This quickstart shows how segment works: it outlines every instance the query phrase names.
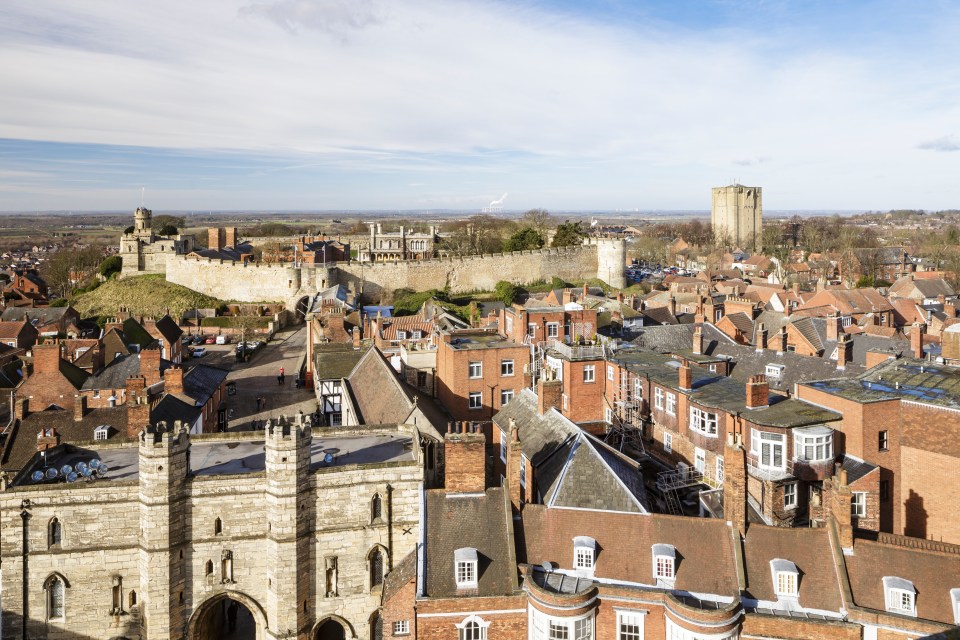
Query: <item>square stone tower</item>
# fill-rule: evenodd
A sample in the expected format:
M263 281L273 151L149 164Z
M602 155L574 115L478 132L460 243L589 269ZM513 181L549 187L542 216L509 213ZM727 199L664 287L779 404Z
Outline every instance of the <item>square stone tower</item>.
M762 203L761 188L735 184L731 186L712 188L711 222L715 238L720 243L732 248L738 248L749 251L760 251L762 247Z

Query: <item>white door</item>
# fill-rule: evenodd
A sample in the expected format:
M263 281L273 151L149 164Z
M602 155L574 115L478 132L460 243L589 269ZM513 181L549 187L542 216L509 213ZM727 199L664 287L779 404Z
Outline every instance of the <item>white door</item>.
M695 468L701 475L705 473L705 450L699 448L695 448Z

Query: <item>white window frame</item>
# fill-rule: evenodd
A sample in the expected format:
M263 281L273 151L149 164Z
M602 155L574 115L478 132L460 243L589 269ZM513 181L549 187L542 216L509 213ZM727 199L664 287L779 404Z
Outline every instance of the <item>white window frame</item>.
M409 635L409 620L398 620L393 622L393 636L402 636Z
M527 328L527 336L534 337L535 337L536 333L537 325L536 323L528 323Z
M614 381L615 377L614 367L613 366L608 364L607 367L607 377L608 381Z
M674 416L676 415L677 397L675 393L668 392L666 395L666 408L665 410L668 415Z
M760 431L756 429L751 429L751 452L756 455L758 466L763 469L770 469L783 471L786 467L786 435L773 432ZM779 448L779 453L780 465L776 464L776 452ZM764 462L765 456L769 462ZM769 449L769 453L764 452Z
M725 464L723 456L716 456L715 461L715 479L717 484L722 487L724 483L725 479Z
M482 370L482 361L470 361L468 367L468 379L479 379L483 377Z
M578 573L592 575L595 567L596 540L588 536L578 536L573 539L574 552L573 563L573 567Z
M481 409L483 404L482 396L482 392L469 392L468 397L468 409L474 410Z
M506 315L505 320L505 332L510 335L513 331L513 319L510 315Z
M771 575L774 591L779 598L785 598L794 599L798 598L799 588L799 571L794 563L788 560L780 558L770 560Z
M824 462L833 460L834 432L831 428L823 426L815 427L794 430L794 459L807 462Z
M500 441L499 446L500 454L500 458L502 462L506 463L507 443L507 437L505 432L502 428L499 429Z
M641 378L638 377L633 380L633 401L638 402L642 401L643 397L643 387Z
M519 469L520 477L520 486L525 489L526 485L527 463L525 455L521 454L520 461Z
M104 441L108 440L109 436L109 431L110 427L106 425L100 425L94 429L94 441Z
M398 341L401 340L406 340L407 338L407 332L402 330L398 330L396 333L396 338Z
M423 332L419 330L416 330L411 332L411 338L417 340L422 339L423 337Z
M671 432L664 431L663 436L663 441L664 451L667 453L673 453L673 436Z
M528 607L528 627L530 631L529 637L535 640L594 640L596 632L595 625L595 612L591 611L583 615L575 617L553 617L532 607Z
M676 551L674 546L669 544L654 544L652 547L652 576L658 586L663 587L673 587L676 579Z
M559 338L559 323L555 322L549 322L546 324L547 328L547 338Z
M512 389L505 389L501 391L500 397L501 407L506 406L509 402L513 400L515 391Z
M514 360L510 359L501 361L501 377L511 377L515 375L515 371Z
M661 410L664 408L664 393L663 389L659 387L655 387L654 396L654 405L656 409Z
M666 621L666 634L665 636L667 640L733 640L739 637L739 627L729 632L714 634L705 634L702 632L688 630L680 626L667 616Z
M784 368L784 365L770 364L765 365L765 375L769 378L780 379Z
M708 412L695 407L690 407L690 420L689 425L692 430L696 431L705 436L714 438L718 437L718 413Z
M866 500L867 496L867 492L851 492L851 516L858 518L867 518L867 504Z
M466 618L460 623L455 625L458 630L458 640L486 640L488 629L490 623L475 615L471 615ZM468 626L475 622L479 636L466 636Z
M882 578L885 597L885 607L888 612L911 616L916 616L916 591L911 581L901 578L893 576L886 576Z
M795 482L791 482L783 485L784 500L783 501L785 509L794 509L797 507L798 499L797 501L798 493L798 484Z
M613 422L613 411L610 407L606 407L604 413L604 418L606 422L612 424Z
M478 556L476 548L465 547L455 550L454 575L456 585L458 589L469 588L476 588L478 584Z
M639 611L631 611L617 610L617 631L616 640L644 640L644 630L645 612ZM634 628L628 631L623 628L628 626Z
M695 464L694 466L697 472L701 473L701 476L705 475L706 469L706 451L699 447L695 447Z
M954 624L960 626L960 588L952 588L950 592L952 607L954 618Z
M584 365L583 370L583 383L595 383L595 365Z

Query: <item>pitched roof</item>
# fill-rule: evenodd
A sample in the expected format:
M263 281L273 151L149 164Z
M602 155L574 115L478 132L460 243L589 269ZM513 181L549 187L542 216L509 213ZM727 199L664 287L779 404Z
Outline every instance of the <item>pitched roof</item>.
M124 388L128 377L140 375L141 371L140 358L138 354L131 354L116 359L108 366L99 372L89 376L84 382L81 388L85 390L104 389L119 389ZM160 360L160 367L161 373L173 364L166 360Z
M132 318L127 318L122 325L123 336L127 344L137 344L141 348L145 348L152 344L156 341L136 319Z
M181 338L183 332L174 320L170 316L165 314L163 317L156 321L155 325L157 329L166 340L169 344Z
M444 491L428 491L426 498L426 526L429 543L424 552L424 594L429 597L451 597L459 595L455 580L455 553L458 549L471 548L477 551L478 586L469 595L484 596L507 595L517 591L516 566L512 556L513 543L510 537L512 515L504 488L487 488L482 496L454 496Z
M25 319L20 321L0 321L0 339L16 339L24 329L30 325Z
M315 376L317 380L336 380L347 378L351 372L370 347L363 347L356 351L351 343L322 343L314 345L314 356Z
M225 380L230 371L207 365L200 364L195 366L183 375L183 393L178 395L183 400L191 399L197 406L205 405Z

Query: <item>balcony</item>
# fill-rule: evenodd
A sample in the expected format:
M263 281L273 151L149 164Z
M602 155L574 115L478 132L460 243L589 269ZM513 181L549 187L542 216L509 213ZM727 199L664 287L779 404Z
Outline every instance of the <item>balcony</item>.
M596 360L604 358L604 348L601 344L591 345L568 345L560 341L550 338L547 342L547 348L555 351L567 360Z
M786 460L783 468L774 468L761 465L758 457L750 453L747 457L747 467L749 475L753 476L762 480L775 481L783 480L789 478L794 477L794 465L792 461Z
M656 482L657 488L662 492L684 488L703 484L715 489L721 488L719 484L699 471L694 467L683 467L673 470L659 473Z

